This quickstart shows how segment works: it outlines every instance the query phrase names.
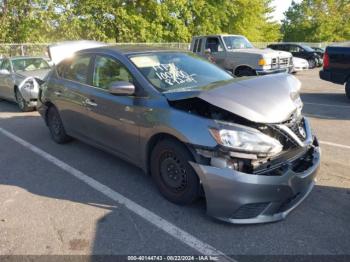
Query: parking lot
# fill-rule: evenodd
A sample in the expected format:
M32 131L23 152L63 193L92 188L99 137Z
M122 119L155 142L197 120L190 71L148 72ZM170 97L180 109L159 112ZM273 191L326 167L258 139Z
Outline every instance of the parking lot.
M215 254L242 255L327 255L350 254L350 102L345 98L343 86L331 84L318 79L318 70L308 70L295 75L302 81L302 99L304 103L304 112L311 120L313 129L320 141L322 149L322 163L315 188L308 198L283 221L275 223L255 225L233 225L217 221L205 215L205 200L186 207L177 206L167 201L158 193L149 176L137 168L111 155L78 141L63 145L57 145L50 138L48 129L37 112L27 113L19 112L16 105L5 101L0 102L0 255L21 254L117 254L161 255L178 254L184 255L206 253Z

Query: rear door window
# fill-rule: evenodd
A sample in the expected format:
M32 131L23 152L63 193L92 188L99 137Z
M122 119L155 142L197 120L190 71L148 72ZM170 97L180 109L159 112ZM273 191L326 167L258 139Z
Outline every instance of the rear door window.
M201 52L202 42L202 37L199 41L197 48L197 53L200 53Z
M301 52L300 51L300 47L295 45L291 45L293 46L290 46L290 50L288 51L295 53Z
M197 52L198 41L200 40L196 39L193 47L193 52Z
M1 69L4 70L9 70L7 71L11 72L11 65L9 60L7 59L6 59L2 62L1 67Z

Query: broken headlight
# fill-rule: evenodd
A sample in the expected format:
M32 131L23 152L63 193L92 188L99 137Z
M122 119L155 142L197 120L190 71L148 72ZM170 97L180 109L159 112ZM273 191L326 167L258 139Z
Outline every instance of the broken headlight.
M251 128L245 128L242 126L240 126L236 129L210 129L211 136L213 136L217 143L225 147L233 149L240 152L251 153L255 153L259 155L263 154L266 155L274 155L282 151L283 147L279 141L255 129Z

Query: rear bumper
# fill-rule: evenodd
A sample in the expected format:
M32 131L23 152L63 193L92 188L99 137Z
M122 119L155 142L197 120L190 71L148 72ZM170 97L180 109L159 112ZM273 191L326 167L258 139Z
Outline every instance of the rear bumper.
M321 70L319 73L320 79L342 85L344 84L346 80L346 76L344 74L338 73L333 73L332 71L326 70Z
M320 79L327 81L331 81L331 73L327 71L321 70L319 73Z
M315 184L314 180L320 164L320 150L315 138L314 146L309 149L308 153L311 160L307 169L300 172L300 170L296 171L292 163L288 163L281 176L258 175L246 174L226 168L222 169L210 166L206 166L195 163L190 163L199 176L204 189L206 198L208 215L212 216L218 219L233 223L243 224L262 223L278 221L283 219L308 196Z

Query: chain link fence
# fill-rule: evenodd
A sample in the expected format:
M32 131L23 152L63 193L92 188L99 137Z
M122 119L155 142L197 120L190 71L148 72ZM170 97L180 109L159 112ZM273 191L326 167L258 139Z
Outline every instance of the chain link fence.
M47 46L51 44L47 43L42 43L38 44L30 43L24 43L22 44L0 44L0 57L19 56L48 56ZM176 42L172 43L114 43L110 45L119 46L148 46L166 48L175 48L183 50L189 50L190 46L190 43L179 43ZM277 42L253 42L253 45L258 48L266 48L270 44L274 44ZM302 43L298 42L297 44L304 44L313 47L324 47L334 43ZM336 44L343 45L349 45L349 42L338 43Z

